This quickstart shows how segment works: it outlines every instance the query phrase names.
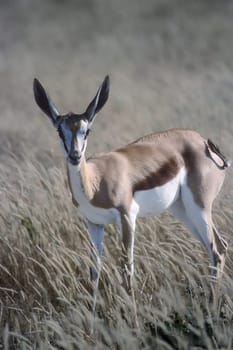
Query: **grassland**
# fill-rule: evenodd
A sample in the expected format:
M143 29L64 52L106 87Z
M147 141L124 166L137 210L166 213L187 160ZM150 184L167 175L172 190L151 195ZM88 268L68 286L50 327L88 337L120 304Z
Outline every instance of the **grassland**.
M130 301L121 286L119 259L121 246L116 228L111 226L106 229L103 264L94 334L89 336L88 325L91 319L91 290L89 282L90 247L86 229L72 204L68 189L64 162L57 135L34 103L32 93L32 80L36 75L47 88L62 113L70 110L82 112L105 75L109 72L111 79L111 92L109 102L96 120L88 145L88 154L100 151L106 151L132 141L143 134L175 127L193 128L216 142L228 157L232 159L233 122L232 118L233 102L233 29L232 25L233 5L231 1L204 0L192 1L173 0L139 1L56 0L42 1L20 0L0 3L0 227L0 344L3 349L148 349L233 349L233 226L233 193L232 168L228 171L224 187L214 207L214 218L219 230L229 243L226 267L222 282L219 309L213 308L209 302L210 284L207 254L196 240L168 214L138 222L135 249L135 285L139 324L139 329L133 329L130 310Z

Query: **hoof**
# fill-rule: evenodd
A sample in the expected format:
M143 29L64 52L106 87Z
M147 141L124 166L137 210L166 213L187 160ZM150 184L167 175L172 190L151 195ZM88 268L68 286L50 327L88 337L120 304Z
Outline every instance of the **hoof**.
M98 277L98 273L97 272L94 268L90 267L90 277L91 281L96 281Z

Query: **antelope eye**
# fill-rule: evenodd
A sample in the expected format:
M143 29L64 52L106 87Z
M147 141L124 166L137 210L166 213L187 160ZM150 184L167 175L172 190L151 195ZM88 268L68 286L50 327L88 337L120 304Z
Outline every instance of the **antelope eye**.
M87 129L86 133L85 134L85 139L88 137L90 130L91 129Z
M86 135L86 131L84 130L79 130L78 133L79 135L84 136Z

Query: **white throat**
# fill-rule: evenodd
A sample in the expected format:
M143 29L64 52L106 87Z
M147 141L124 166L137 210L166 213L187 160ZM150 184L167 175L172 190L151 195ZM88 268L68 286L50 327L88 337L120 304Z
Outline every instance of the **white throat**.
M68 169L69 175L71 188L76 200L77 200L79 204L82 197L82 196L86 197L82 183L81 176L81 162L77 165L75 165L71 164L67 159Z

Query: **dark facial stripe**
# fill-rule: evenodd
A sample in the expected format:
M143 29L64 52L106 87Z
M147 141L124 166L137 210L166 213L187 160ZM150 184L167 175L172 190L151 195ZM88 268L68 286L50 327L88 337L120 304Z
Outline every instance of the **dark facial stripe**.
M146 176L138 182L134 184L133 188L133 192L147 190L160 186L161 186L165 184L174 178L177 174L179 170L179 166L177 160L172 158L167 162L165 163L155 172L152 172Z
M60 124L57 130L59 135L59 136L61 139L63 143L64 147L64 148L68 155L69 152L67 148L67 147L63 133L61 127L61 126Z

